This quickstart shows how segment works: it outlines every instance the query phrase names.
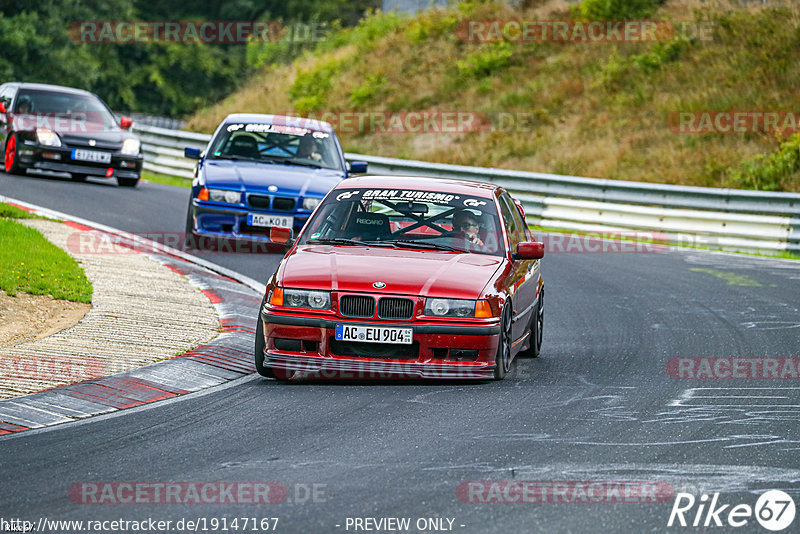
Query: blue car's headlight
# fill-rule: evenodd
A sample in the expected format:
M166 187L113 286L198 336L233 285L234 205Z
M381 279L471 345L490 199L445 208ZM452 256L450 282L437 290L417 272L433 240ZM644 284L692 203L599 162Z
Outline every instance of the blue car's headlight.
M319 204L321 200L322 199L314 198L305 198L302 205L304 209L313 211Z
M213 189L209 189L209 200L217 202L234 203L240 203L241 199L241 193L238 191L234 191Z

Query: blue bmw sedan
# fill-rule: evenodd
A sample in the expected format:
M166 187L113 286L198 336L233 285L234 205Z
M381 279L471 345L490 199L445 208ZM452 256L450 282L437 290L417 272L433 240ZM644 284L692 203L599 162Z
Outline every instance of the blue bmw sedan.
M205 243L218 243L222 241L270 243L270 232L273 227L289 228L296 236L313 211L328 191L351 173L365 173L368 165L364 162L346 162L339 142L331 125L322 121L277 115L251 114L231 114L221 121L205 151L186 147L185 156L198 160L187 212L185 248L206 248Z

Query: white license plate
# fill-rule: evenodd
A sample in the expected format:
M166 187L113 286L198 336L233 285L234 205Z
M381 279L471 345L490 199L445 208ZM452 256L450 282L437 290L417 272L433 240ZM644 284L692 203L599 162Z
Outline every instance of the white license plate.
M413 340L413 330L410 328L365 326L353 325L337 324L335 331L335 339L342 341L352 341L372 343L411 344Z
M80 149L72 149L71 158L75 160L104 163L111 163L111 154L112 153Z
M272 227L278 227L293 228L293 217L261 214L251 214L248 214L247 222L249 226Z

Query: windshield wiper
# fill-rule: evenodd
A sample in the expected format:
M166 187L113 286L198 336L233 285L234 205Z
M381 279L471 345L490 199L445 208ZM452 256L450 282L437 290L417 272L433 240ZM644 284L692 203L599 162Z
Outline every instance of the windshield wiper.
M466 252L465 250L447 245L437 243L412 240L395 240L390 243L398 248L422 248L427 249L460 252Z
M361 241L344 238L330 238L326 239L322 238L313 238L308 240L308 243L331 244L351 245L358 246L392 246L392 244L372 241Z
M223 160L242 161L263 162L268 163L272 163L271 161L254 158L247 157L243 156L231 155L224 156L214 156L208 159L215 160Z
M301 166L315 168L323 168L323 166L318 164L298 162L299 161L288 159L278 159L277 158L270 160L277 163L289 165Z

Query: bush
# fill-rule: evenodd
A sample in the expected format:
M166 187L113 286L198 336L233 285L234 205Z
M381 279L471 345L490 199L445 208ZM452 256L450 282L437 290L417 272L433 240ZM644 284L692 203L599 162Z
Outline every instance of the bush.
M800 177L800 133L796 133L780 145L776 151L769 154L756 156L742 163L739 168L731 171L730 186L740 188L769 191L796 190Z
M511 45L505 41L491 43L488 47L472 54L468 55L466 59L457 61L457 67L459 74L464 76L485 77L502 68L507 66L511 61L512 51Z
M581 18L589 20L625 20L641 18L649 16L653 14L661 2L657 0L584 0L579 6L578 11Z

